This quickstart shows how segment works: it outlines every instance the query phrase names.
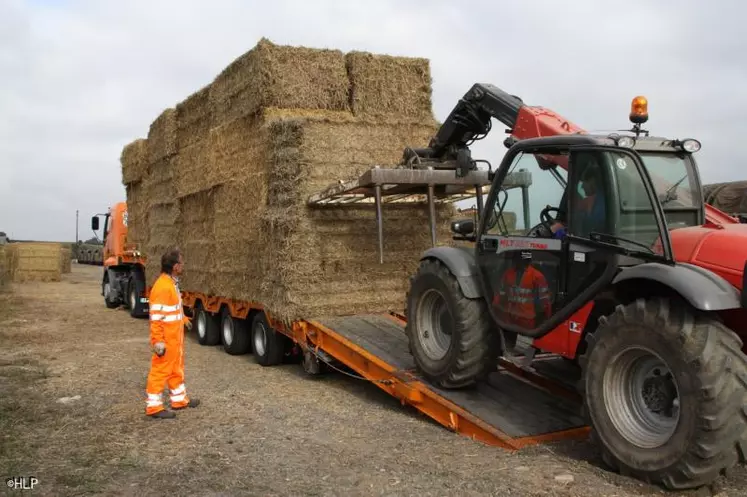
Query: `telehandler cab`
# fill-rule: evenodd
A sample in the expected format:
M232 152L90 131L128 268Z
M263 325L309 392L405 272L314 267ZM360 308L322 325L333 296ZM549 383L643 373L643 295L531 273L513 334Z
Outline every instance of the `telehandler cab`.
M406 311L409 345L420 373L443 389L463 388L473 384L495 369L499 355L529 367L536 351L558 354L577 364L584 412L605 461L616 470L675 490L705 485L747 457L747 358L742 343L747 334L747 317L744 275L747 256L747 226L704 204L694 153L700 149L699 141L652 137L640 127L648 118L646 99L634 98L630 118L634 125L629 132L593 136L546 109L524 106L521 100L490 85L476 85L464 96L426 149L405 151L418 156L418 163L459 159L465 169L475 168L468 145L487 134L493 117L510 126L507 153L493 175L489 192L477 219L452 223L455 236L475 243L470 247L435 247L424 253L409 288ZM532 176L527 189L504 188L504 180L518 171ZM524 210L524 224L511 232L503 221L509 208ZM547 206L531 219L528 197Z

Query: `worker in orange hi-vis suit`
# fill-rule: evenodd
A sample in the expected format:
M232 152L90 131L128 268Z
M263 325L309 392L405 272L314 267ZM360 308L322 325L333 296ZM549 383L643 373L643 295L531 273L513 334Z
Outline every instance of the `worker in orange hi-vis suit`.
M150 342L153 352L147 383L146 415L153 418L164 419L175 418L175 412L163 408L162 393L166 384L169 388L171 409L199 406L199 400L187 396L184 380L184 340L185 326L191 330L191 322L183 313L181 295L178 285L178 277L182 274L184 262L179 249L173 248L166 252L161 259L161 274L152 287L149 298L150 330Z

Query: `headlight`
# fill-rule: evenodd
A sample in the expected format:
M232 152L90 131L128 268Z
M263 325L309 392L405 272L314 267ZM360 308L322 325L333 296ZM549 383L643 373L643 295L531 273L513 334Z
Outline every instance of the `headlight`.
M617 142L618 146L622 147L631 148L634 146L635 142L634 138L633 138L629 136L623 136L619 138Z
M699 151L701 149L701 145L699 141L694 139L686 139L682 141L682 148L686 151L692 153Z

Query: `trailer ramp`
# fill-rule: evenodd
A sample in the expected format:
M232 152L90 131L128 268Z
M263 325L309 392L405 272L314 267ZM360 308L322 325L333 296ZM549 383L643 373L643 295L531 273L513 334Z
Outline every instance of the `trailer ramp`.
M435 387L417 374L412 356L410 355L402 321L390 315L365 315L314 320L306 323L318 347L378 386L451 430L480 441L512 450L543 442L586 437L588 430L580 413L580 405L571 392L552 381L519 369L507 363L490 375L487 381L465 390L444 390Z

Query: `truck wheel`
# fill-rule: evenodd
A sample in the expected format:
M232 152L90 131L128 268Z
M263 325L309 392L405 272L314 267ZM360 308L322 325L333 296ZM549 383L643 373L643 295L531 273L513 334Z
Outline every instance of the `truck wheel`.
M742 343L736 334L717 321L707 317L697 316L685 304L659 299L648 301L639 299L626 306L618 306L610 316L600 318L598 330L587 338L588 349L580 358L583 374L584 410L592 429L591 437L600 447L605 463L620 473L676 490L705 486L747 456L747 359L741 351Z
M228 308L224 306L221 316L221 321L222 341L224 349L228 354L235 355L239 355L247 353L250 347L250 339L245 320L237 319L232 317Z
M102 293L104 298L105 304L107 308L112 309L119 307L119 302L112 300L112 291L111 284L107 276L105 278L102 285Z
M147 316L147 312L144 304L140 302L140 297L144 291L144 283L140 277L136 274L133 274L130 279L128 285L128 306L130 311L130 315L134 318L141 318Z
M422 262L417 272L412 279L407 298L407 319L406 332L408 336L410 349L419 370L425 377L442 388L461 388L472 384L483 377L495 366L500 346L499 336L492 332L491 322L485 302L481 299L470 299L465 297L456 279L444 265L437 261L427 260Z
M255 314L252 324L252 345L255 358L258 363L263 366L273 366L281 363L284 355L284 339L285 337L270 327L263 312L259 312Z
M201 345L213 346L219 344L221 339L218 320L203 308L201 303L198 303L195 309L195 316L193 320L197 333L198 341Z

